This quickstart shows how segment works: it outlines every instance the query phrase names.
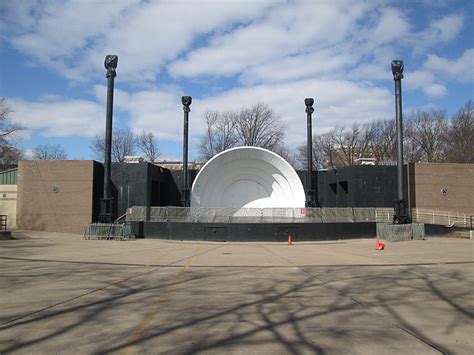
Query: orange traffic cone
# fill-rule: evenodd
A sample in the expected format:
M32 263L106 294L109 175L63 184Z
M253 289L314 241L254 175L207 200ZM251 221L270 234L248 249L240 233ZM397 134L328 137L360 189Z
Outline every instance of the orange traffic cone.
M378 238L376 240L376 250L384 250L385 246L385 244L380 242Z
M292 239L291 234L288 234L288 245L292 245Z

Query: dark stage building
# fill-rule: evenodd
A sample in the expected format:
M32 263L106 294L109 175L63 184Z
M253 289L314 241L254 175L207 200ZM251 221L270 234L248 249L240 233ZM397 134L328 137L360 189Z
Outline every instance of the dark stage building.
M114 192L114 196L116 199L117 215L119 216L125 213L128 207L137 206L179 206L181 200L179 185L182 173L177 174L167 169L148 163L113 163L111 175ZM194 178L195 174L190 176Z
M348 166L335 170L319 171L313 175L313 186L317 186L317 207L393 207L396 196L397 171L396 166L364 166ZM113 163L112 168L112 183L115 191L114 195L117 200L117 216L123 215L128 207L137 206L180 206L180 191L182 186L183 174L182 170L170 170L148 163ZM191 186L197 174L198 170L189 170L189 182ZM298 174L306 190L306 171L297 171Z
M17 228L58 232L82 233L85 224L97 221L99 210L99 200L102 195L103 177L103 165L93 161L23 161L19 163L18 176L18 199L16 208ZM348 166L335 170L319 171L313 175L313 186L317 186L318 207L384 207L393 208L397 190L395 166ZM428 164L408 164L410 178L407 185L410 208L437 210L470 215L474 214L474 164ZM148 163L113 163L112 168L113 196L116 203L115 218L126 213L128 207L139 206L181 206L182 171L173 171ZM190 187L196 176L197 170L190 170ZM304 187L306 174L300 170L298 174Z
M318 202L321 207L393 207L397 196L397 166L388 166L356 165L323 171L318 171L317 175L318 197Z

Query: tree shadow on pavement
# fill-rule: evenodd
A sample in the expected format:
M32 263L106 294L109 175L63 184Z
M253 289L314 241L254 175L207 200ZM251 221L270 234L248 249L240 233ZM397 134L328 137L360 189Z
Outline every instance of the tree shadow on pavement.
M290 353L363 352L365 348L374 351L388 349L403 351L404 342L409 341L429 349L444 352L463 352L470 349L466 344L472 324L472 282L466 272L461 272L462 266L425 269L418 267L292 267L276 269L263 267L247 268L130 267L73 263L30 262L7 270L2 276L2 286L39 292L43 291L44 307L28 312L11 313L0 327L0 352L5 353L16 351L74 351L101 353L135 349L171 353L222 352L228 350L261 350ZM382 345L375 336L379 330L386 336ZM58 290L44 288L48 281L54 281ZM448 339L454 335L462 340L458 345ZM79 280L90 280L86 288ZM425 325L434 320L432 328Z

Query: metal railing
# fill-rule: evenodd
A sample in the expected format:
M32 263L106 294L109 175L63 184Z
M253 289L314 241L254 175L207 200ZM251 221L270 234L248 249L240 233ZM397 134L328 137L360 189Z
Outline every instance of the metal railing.
M470 217L468 214L464 214L459 212L445 211L434 210L426 209L420 209L412 209L412 221L414 222L431 224L442 225L449 227L466 227L466 228L471 226Z
M132 233L131 224L129 223L118 224L96 223L85 225L84 239L91 240L104 239L111 240L109 239L118 240L124 240L135 239L135 235Z
M167 206L169 207L151 207L149 213L149 221L154 222L221 223L331 223L344 222L348 223L369 222L392 222L394 212L393 208L283 208L243 208L239 209L227 208L196 208ZM454 226L469 227L471 219L469 215L460 213L421 209L412 209L412 216L413 222L443 225L450 227ZM135 206L128 210L126 221L147 221L147 208L143 206Z

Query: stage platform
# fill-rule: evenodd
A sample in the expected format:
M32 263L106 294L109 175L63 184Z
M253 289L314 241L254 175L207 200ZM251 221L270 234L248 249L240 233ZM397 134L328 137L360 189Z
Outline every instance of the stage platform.
M148 210L142 206L136 206L130 209L127 219L132 228L132 232L136 237L155 238L170 240L238 241L257 241L286 242L290 234L293 241L318 241L377 237L377 223L386 223L392 218L393 210L389 209L383 211L372 208L361 208L265 209L220 209L165 207L153 207ZM448 230L442 226L426 225L426 235L438 235L447 234Z

